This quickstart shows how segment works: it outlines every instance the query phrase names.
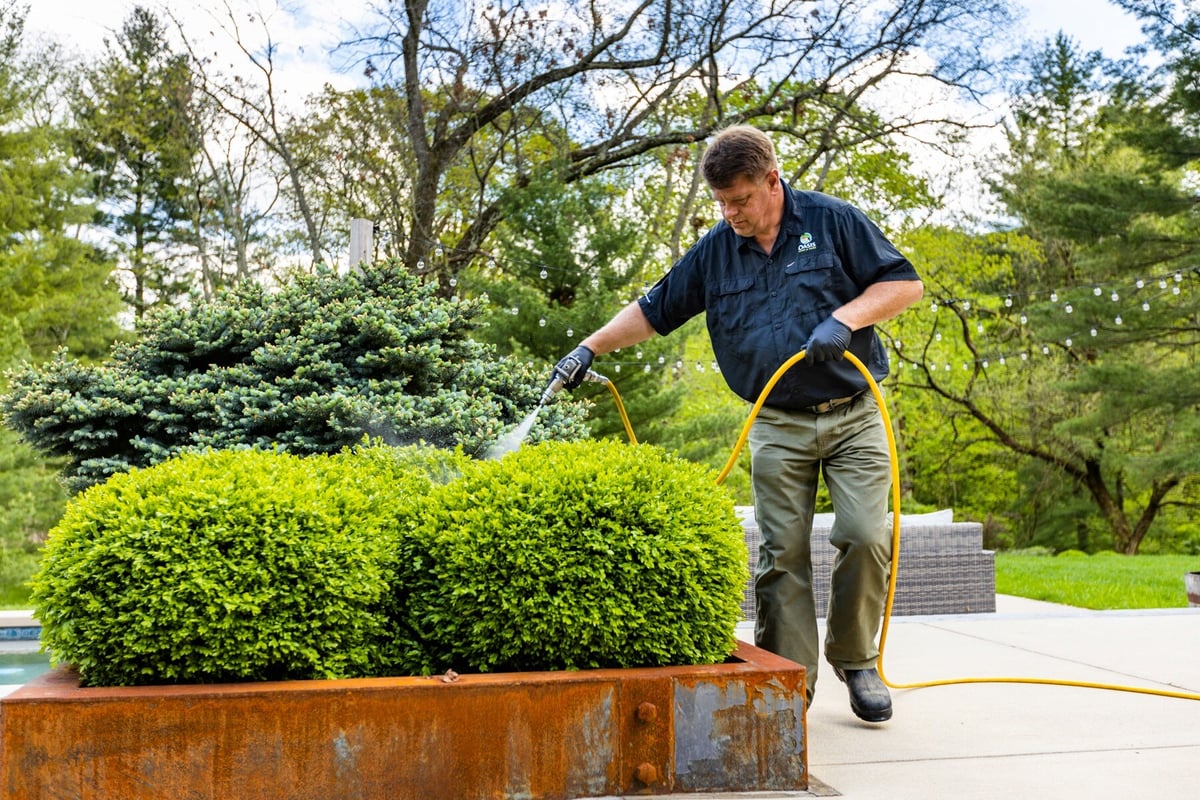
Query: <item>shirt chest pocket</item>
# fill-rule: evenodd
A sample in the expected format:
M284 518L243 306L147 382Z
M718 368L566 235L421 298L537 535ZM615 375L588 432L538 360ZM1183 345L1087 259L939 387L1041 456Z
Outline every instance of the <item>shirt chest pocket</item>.
M755 276L744 276L717 282L712 288L707 309L710 326L714 325L723 330L731 331L745 329L753 326L756 315L761 314L763 310L753 301L755 280Z
M833 251L814 251L798 254L795 260L784 266L784 288L790 304L804 310L826 309L840 306L844 301L839 298L842 272L840 261Z

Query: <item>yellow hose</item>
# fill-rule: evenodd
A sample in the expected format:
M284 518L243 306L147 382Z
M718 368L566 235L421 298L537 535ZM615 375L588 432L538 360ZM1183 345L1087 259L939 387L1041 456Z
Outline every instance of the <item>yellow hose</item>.
M619 393L616 388L615 384L610 380L604 380L605 384L608 388L613 398L622 420L630 443L635 445L638 443L629 418Z
M912 689L939 686L990 683L1053 685L1119 691L1191 700L1200 700L1200 694L1103 683L1024 677L971 677L907 683L895 683L887 678L884 668L884 657L895 595L899 559L901 531L899 461L895 438L888 409L878 385L865 366L853 353L846 351L844 355L863 375L877 403L888 441L892 483L892 559L879 645L880 654L877 661L877 670L882 681L893 689ZM807 351L801 350L783 363L770 378L758 397L741 431L728 460L716 479L718 485L723 483L733 468L748 439L753 423L773 388L786 372L805 357ZM632 427L615 385L610 380L607 384L615 401L631 443L637 443Z

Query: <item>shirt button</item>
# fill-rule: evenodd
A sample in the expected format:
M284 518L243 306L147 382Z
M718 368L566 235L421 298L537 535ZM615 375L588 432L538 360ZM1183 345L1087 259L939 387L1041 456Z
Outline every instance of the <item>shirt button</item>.
M777 297L778 293L777 291L772 291L770 296L773 298Z

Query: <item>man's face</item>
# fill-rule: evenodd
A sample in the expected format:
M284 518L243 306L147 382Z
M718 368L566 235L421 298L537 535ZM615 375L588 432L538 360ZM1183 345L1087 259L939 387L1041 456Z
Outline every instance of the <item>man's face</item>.
M779 205L777 201L781 188L778 171L772 170L763 177L757 180L740 175L731 185L721 189L712 189L711 193L718 205L725 220L739 236L754 237L774 231L780 220Z

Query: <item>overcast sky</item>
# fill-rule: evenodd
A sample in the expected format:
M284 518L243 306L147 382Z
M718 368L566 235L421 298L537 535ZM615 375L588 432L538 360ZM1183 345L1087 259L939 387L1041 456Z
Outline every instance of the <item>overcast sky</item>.
M1017 0L1027 11L1026 28L1031 37L1042 40L1062 29L1089 50L1102 48L1109 57L1119 56L1124 47L1141 39L1137 21L1105 0ZM322 61L329 48L346 37L346 23L368 18L372 2L387 3L382 0L285 0L284 5L295 10L292 14L274 11L270 24L275 39L290 48L303 48L307 62ZM99 50L105 37L118 28L137 0L32 0L28 23L29 32L38 31L87 51ZM199 8L221 8L220 0L200 0L196 2L170 3L180 13L188 15L189 22L201 26L212 22ZM274 0L228 0L242 15L258 8L274 8ZM160 0L142 0L141 4L156 10L165 6Z
M353 37L353 27L373 18L372 5L387 4L388 0L278 0L177 0L169 4L186 22L190 39L216 29L218 22L228 25L228 20L211 9L222 9L225 1L234 9L238 24L247 36L261 35L262 25L253 21L254 9L269 9L267 27L279 49L275 60L277 85L282 85L291 99L301 100L317 92L327 81L342 89L366 84L359 66L347 66L329 55L337 44ZM1013 48L1017 48L1021 33L1035 45L1063 30L1086 50L1101 50L1110 58L1120 57L1126 47L1143 40L1136 20L1105 0L1016 0L1027 12L1020 32L1014 36ZM139 0L26 0L32 5L27 20L27 34L48 36L86 54L102 52L104 39L117 30ZM218 33L209 40L227 54L226 63L245 67L244 57L229 52L229 37ZM981 152L996 147L998 132L985 130L974 137ZM934 166L924 165L931 173L945 171L959 176L969 174L959 164L948 170L936 157ZM141 0L141 4L159 12L169 6L161 0ZM969 195L955 205L970 207ZM951 194L961 195L961 191L951 188ZM925 157L914 153L922 163ZM968 177L967 185L977 181Z
M301 97L316 93L327 81L341 88L366 84L358 67L349 68L330 53L338 44L352 37L355 24L372 17L371 6L377 3L386 4L388 0L267 0L227 0L243 37L261 47L264 25L256 16L260 8L267 14L266 27L278 49L275 61L278 76ZM105 38L111 39L135 6L142 5L165 17L168 7L184 24L193 43L204 43L204 33L214 34L208 40L233 63L244 65L244 57L233 53L230 36L223 34L217 26L232 27L222 0L189 0L169 3L160 0L24 0L32 5L26 23L26 34L51 38L84 55L103 52Z
M1126 46L1141 42L1143 38L1139 25L1135 18L1105 0L1021 0L1020 4L1025 8L1027 14L1025 24L1031 37L1046 38L1061 30L1078 40L1086 50L1103 50L1106 56L1113 58L1119 57Z

